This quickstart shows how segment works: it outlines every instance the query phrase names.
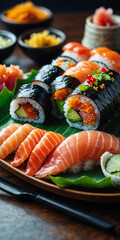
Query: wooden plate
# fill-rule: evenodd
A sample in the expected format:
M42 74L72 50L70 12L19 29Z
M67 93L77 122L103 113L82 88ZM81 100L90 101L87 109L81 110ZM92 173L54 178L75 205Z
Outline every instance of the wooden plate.
M80 189L81 190L76 190L68 188L60 188L53 183L48 179L41 180L34 177L27 176L24 172L24 170L22 170L12 167L8 161L2 160L0 158L0 166L1 166L18 177L27 182L37 187L54 193L57 194L67 197L80 200L96 202L119 202L120 200L120 192L111 192L113 193L107 192L103 193L99 192L93 192L89 190L85 191Z

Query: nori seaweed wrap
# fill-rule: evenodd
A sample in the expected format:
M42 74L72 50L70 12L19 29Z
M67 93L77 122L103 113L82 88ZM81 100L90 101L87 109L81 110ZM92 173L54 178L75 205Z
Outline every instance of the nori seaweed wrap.
M25 122L44 123L45 120L51 108L51 104L50 97L46 90L39 86L34 84L25 84L20 87L18 92L15 97L12 101L10 107L10 113L13 119L23 121Z
M52 112L53 116L54 116L61 119L64 118L63 106L66 99L68 95L72 92L75 87L79 85L79 81L75 78L70 76L67 76L63 75L58 77L51 83L50 88L50 92L52 96L51 98L52 102Z
M45 65L42 67L41 68L36 75L34 80L41 81L49 85L53 80L55 80L56 77L62 74L63 74L64 71L59 67L51 64L46 64L48 65Z
M80 129L86 130L91 129L97 129L100 123L102 123L109 119L114 111L119 105L120 85L120 74L114 71L108 70L110 71L107 70L104 75L102 80L101 78L96 84L95 78L90 78L94 80L95 81L90 80L86 80L84 83L79 85L66 100L64 106L64 112L66 119L70 126ZM96 70L99 71L101 70Z

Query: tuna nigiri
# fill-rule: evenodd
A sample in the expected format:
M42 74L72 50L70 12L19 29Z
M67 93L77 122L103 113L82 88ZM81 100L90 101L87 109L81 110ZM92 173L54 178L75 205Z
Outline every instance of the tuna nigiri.
M37 129L32 130L30 133L21 144L15 154L13 161L11 163L12 166L16 167L23 163L30 155L30 154L34 148L40 140L44 135L46 132L45 130L39 129L35 128Z
M29 175L33 176L40 168L42 164L45 160L49 153L65 139L62 135L51 131L44 135L40 141L36 146L32 152L30 157L28 163L27 162L26 174Z
M97 63L86 61L83 61L79 62L76 66L69 69L65 71L63 75L66 75L77 78L80 82L81 83L83 83L86 79L88 75L89 74L93 74L91 73L95 70L93 69L99 69L100 67Z
M91 52L91 56L89 60L90 61L100 61L107 65L108 68L117 72L120 73L120 54L115 51L113 51L106 47L98 47L100 48L93 49Z
M9 154L16 150L19 146L24 140L28 135L34 128L33 126L32 128L32 126L28 124L23 124L25 125L20 126L13 134L6 139L0 147L0 157L1 159L5 159Z
M0 131L0 145L10 136L22 125L19 124L13 124L5 128Z
M100 157L105 151L109 151L114 154L115 153L120 153L120 138L118 138L112 135L108 134L107 133L98 131L91 130L89 131L85 131L74 134L69 137L61 143L51 155L40 170L36 173L36 177L41 178L42 178L48 175L54 175L64 171L65 170L71 167L71 169L74 173L81 169L81 168L85 170L89 170L93 168L93 166L98 165L100 162Z
M90 49L77 42L70 42L66 44L65 44L62 49L64 51L62 55L63 56L68 56L74 59L78 62L80 61L87 60L90 56Z

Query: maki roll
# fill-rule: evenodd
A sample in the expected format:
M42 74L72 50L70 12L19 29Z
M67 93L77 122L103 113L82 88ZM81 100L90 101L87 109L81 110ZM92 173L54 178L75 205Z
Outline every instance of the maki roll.
M91 55L90 53L90 49L89 49L81 44L77 42L70 42L66 44L65 44L62 49L64 52L63 51L62 56L66 56L70 57L76 61L77 62L78 62L82 61L87 60L89 59Z
M84 130L97 129L100 123L104 122L109 119L116 107L118 107L119 103L120 85L120 75L116 72L103 68L95 71L94 71L92 75L88 75L88 79L82 84L79 85L66 100L64 106L64 112L66 119L66 120L71 127L73 127Z
M64 70L63 72L63 69L57 66L50 64L46 64L48 65L44 65L43 68L42 66L36 75L34 80L41 81L49 85L56 77L62 74L63 74Z
M63 69L63 71L65 71L70 68L76 65L77 63L75 60L70 57L66 56L60 56L58 57L52 61L52 64L59 67Z
M49 85L43 82L38 80L35 80L30 83L33 84L34 84L39 86L43 88L49 93Z
M41 123L41 124L44 123L49 112L51 107L49 94L48 94L46 90L39 86L34 84L25 84L20 87L18 92L14 99L12 101L10 105L10 114L13 119L26 122Z
M78 84L79 86L79 82L76 78L69 76L65 76L63 75L58 77L51 83L50 87L50 91L52 96L51 98L52 102L52 113L55 117L60 119L64 118L64 114L63 107L65 101L67 97L73 90Z

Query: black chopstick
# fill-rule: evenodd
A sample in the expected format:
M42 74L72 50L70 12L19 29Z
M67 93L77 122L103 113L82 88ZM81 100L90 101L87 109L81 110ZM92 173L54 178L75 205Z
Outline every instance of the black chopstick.
M35 192L31 191L29 191L14 184L1 177L0 178L0 189L5 192L15 197L26 200L36 200L43 203L53 207L78 219L79 220L105 230L112 230L115 228L115 224L114 223L97 217L83 211L72 206L71 206L67 203L61 201L51 196L47 196L49 195L45 193L46 194L41 193L39 194Z

